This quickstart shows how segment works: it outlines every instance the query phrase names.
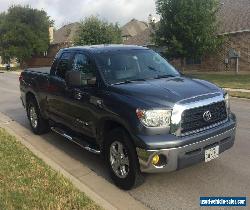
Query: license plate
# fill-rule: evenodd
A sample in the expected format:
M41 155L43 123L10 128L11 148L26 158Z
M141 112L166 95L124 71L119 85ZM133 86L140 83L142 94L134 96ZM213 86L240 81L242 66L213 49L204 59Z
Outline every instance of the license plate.
M207 150L205 150L205 162L208 162L219 157L219 146L218 146L211 148Z

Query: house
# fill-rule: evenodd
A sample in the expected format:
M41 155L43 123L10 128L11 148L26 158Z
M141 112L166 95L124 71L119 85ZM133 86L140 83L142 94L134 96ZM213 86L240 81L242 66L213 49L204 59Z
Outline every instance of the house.
M35 56L30 59L26 61L26 67L31 67L51 66L51 65L56 54L60 49L72 46L73 42L74 36L79 27L80 23L76 22L75 23L71 23L66 25L62 27L57 30L53 30L52 28L49 29L50 39L51 42L49 48L47 52L45 52L44 56Z
M195 61L187 62L189 60L186 60L186 64L184 68L189 70L218 71L235 71L238 64L239 71L244 72L250 71L250 0L221 0L221 5L220 9L218 13L218 20L220 24L218 35L220 36L224 36L225 42L221 50L217 53L213 55L208 55L203 57L199 60ZM237 56L239 57L237 62Z
M50 37L51 43L47 53L46 51L45 56L37 56L33 57L27 61L26 62L27 67L31 67L50 66L52 64L54 57L59 50L63 48L72 46L73 45L74 37L80 25L80 23L76 22L75 23L71 23L64 26L55 31L51 29L49 30L50 32ZM147 28L148 30L148 25L146 22L135 20L137 19L133 19L130 21L122 27L121 26L123 40L126 40L130 38L135 37L142 32L144 32Z
M129 45L135 45L146 46L153 45L153 42L151 38L151 34L153 33L151 28L149 27L148 27L143 31L142 31L135 35L130 37L130 38L124 40L123 43Z
M124 42L125 42L131 38L143 32L149 27L148 23L147 23L143 21L139 21L135 19L133 19L127 23L123 26L121 27L122 33L122 37Z
M221 4L220 8L218 12L218 20L220 25L218 33L218 36L224 36L225 42L221 49L218 53L211 55L206 55L199 59L185 59L185 64L181 66L180 60L174 60L173 63L177 68L184 68L185 70L214 71L235 71L238 66L240 72L250 71L250 0L220 0ZM124 41L125 44L133 44L147 46L153 46L151 35L152 31L147 27L145 30L135 36L131 37Z

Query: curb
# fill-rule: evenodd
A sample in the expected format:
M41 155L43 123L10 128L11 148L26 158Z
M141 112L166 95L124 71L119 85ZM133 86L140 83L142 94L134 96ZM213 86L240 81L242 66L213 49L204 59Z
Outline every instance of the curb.
M9 73L13 74L20 75L22 71L12 71L0 70L1 73Z
M240 89L226 88L222 88L225 90L233 92L237 92L246 93L250 93L250 90L246 89Z
M233 96L229 97L236 100L241 100L245 101L250 102L250 99L246 98L239 97Z
M12 135L16 137L16 139L20 142L39 158L41 159L48 165L53 169L60 173L72 182L75 187L82 192L83 192L92 200L98 205L105 209L109 210L122 209L149 209L137 200L136 200L130 195L126 192L122 191L106 181L107 180L99 178L93 171L84 179L86 180L81 180L74 176L60 165L43 153L36 148L30 143L28 141L25 136L20 135L17 127L15 125L16 122L4 114L0 112L0 127L4 128L8 132ZM98 190L98 187L100 188L100 182L104 187L108 196L108 200L101 196ZM116 201L113 197L114 195L118 195L118 201L123 199L127 202L127 206ZM92 182L97 184L98 186L88 186L88 181Z

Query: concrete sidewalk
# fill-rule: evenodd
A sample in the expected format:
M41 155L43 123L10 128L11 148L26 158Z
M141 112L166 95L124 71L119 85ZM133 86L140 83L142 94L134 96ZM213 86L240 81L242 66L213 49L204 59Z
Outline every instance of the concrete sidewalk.
M250 93L250 90L246 89L238 89L226 88L222 88L225 90L233 92L239 92L246 93Z
M17 137L18 140L29 149L37 156L43 160L55 170L60 172L72 182L80 191L84 192L87 196L93 200L99 205L105 209L111 210L114 209L134 209L138 210L147 209L143 204L136 200L126 192L119 189L107 180L106 180L101 176L99 176L87 166L83 163L75 159L68 154L64 153L63 147L67 146L68 142L63 138L59 139L60 147L52 140L56 141L57 136L56 138L55 134L52 134L53 139L50 134L42 136L36 136L29 130L0 112L0 127L4 128L11 134ZM84 155L88 155L86 151L82 151Z

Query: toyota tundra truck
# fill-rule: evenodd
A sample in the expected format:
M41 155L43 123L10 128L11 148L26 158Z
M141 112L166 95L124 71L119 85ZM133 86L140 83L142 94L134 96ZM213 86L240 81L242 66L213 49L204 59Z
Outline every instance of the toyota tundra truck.
M27 116L32 130L36 134L43 134L51 130L71 141L88 151L102 156L108 168L111 178L118 187L127 190L143 182L143 173L171 172L201 162L207 162L217 158L223 152L231 148L235 142L236 122L236 117L230 110L229 96L224 90L209 82L185 76L179 72L160 55L152 50L144 47L120 45L101 45L95 46L72 47L60 50L57 54L50 68L33 68L27 69L20 74L20 79L21 100L27 112Z

